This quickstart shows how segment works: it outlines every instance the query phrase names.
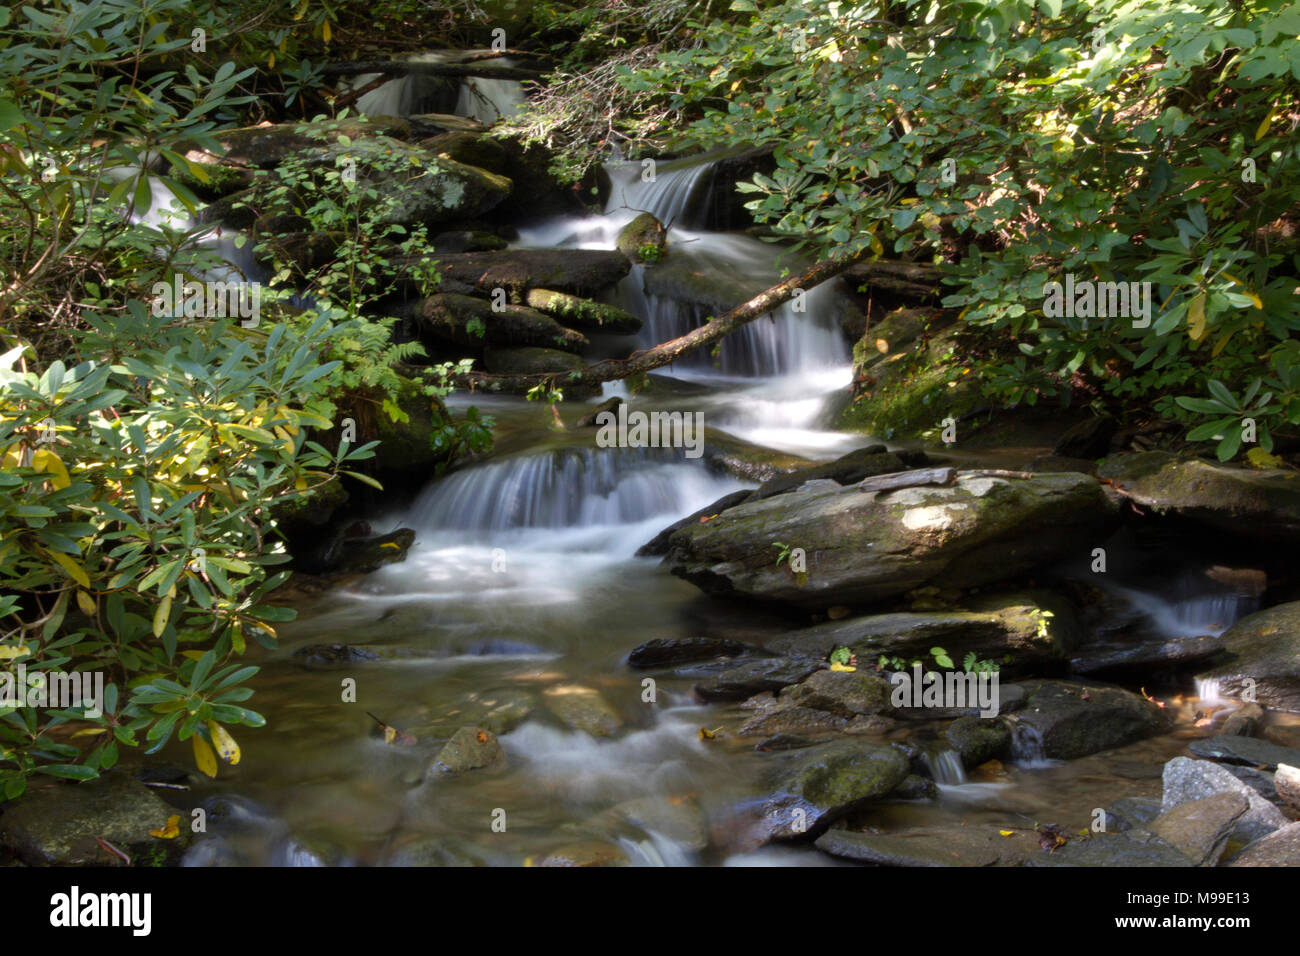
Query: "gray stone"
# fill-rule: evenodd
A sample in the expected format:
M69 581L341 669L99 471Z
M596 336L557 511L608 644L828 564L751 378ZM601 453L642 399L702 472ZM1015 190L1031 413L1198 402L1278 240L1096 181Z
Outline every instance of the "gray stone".
M837 819L891 793L909 774L909 761L902 751L892 746L845 739L770 759L782 761L771 772L771 794L764 803L763 810L771 838L777 840L798 840L815 836Z
M993 759L1001 759L1009 749L1011 742L1011 732L1004 720L965 716L957 719L947 728L946 735L948 742L960 756L965 767L972 768Z
M1034 730L1041 737L1044 756L1054 759L1073 759L1116 747L1159 733L1168 728L1171 722L1167 712L1142 697L1117 687L1079 684L1063 681L1025 681L1029 696L1026 705L1015 718Z
M435 773L458 773L491 766L505 759L504 754L493 732L479 727L467 726L458 730L438 753L431 769Z
M613 736L624 724L624 717L596 689L570 684L551 687L543 692L543 699L546 706L568 726L597 737Z
M1074 838L1055 850L1027 858L1025 865L1037 867L1104 867L1109 868L1160 867L1189 867L1194 865L1185 854L1146 831L1133 829L1124 832L1094 834L1087 838Z
M1291 867L1300 866L1300 821L1283 827L1268 835L1248 845L1230 859L1226 865L1232 867L1271 866L1284 866Z
M818 849L833 856L881 866L898 867L981 867L999 865L1018 865L1038 849L1036 843L1030 836L1017 832L1010 838L1002 836L996 826L980 825L954 826L912 828L884 833L858 832L835 826L818 838L815 844Z
M1295 766L1280 764L1277 769L1274 779L1275 790L1278 795L1292 810L1300 812L1300 770Z
M1215 737L1191 741L1188 749L1199 756L1222 761L1274 770L1280 764L1300 765L1300 750L1284 747L1257 738L1232 735L1223 735Z
M1180 804L1227 792L1240 794L1246 798L1250 809L1237 821L1230 838L1243 842L1258 839L1286 825L1287 821L1280 811L1253 788L1239 780L1225 769L1211 762L1182 757L1177 757L1166 763L1163 776L1162 812L1168 812Z
M1213 866L1218 862L1236 822L1249 811L1249 801L1241 793L1223 792L1201 799L1179 804L1152 821L1148 828L1154 834L1184 853L1198 866Z

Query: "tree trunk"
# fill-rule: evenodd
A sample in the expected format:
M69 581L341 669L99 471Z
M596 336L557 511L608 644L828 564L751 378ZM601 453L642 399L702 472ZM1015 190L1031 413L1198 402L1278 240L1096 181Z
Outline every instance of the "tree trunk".
M579 372L500 374L471 372L454 378L457 386L471 389L518 392L546 383L562 388L566 385L594 385L651 371L719 340L748 323L765 315L803 290L807 291L840 273L869 254L869 250L865 249L853 254L827 259L768 289L753 298L680 337L635 353L627 359L609 359L594 364Z

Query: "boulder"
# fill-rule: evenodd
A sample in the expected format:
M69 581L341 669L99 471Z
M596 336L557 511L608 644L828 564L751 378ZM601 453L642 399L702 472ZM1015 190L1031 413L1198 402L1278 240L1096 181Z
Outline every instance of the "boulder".
M950 746L961 758L963 765L969 769L995 759L1002 759L1009 751L1011 744L1011 732L1004 720L964 716L953 721L944 733Z
M1105 809L1105 823L1107 832L1123 832L1135 828L1144 829L1155 819L1161 815L1161 800L1154 798L1126 797L1118 800Z
M187 815L163 802L153 790L119 772L109 772L94 780L72 783L37 776L31 779L23 796L5 806L0 818L0 844L29 866L109 866L122 862L97 844L97 837L124 851L136 864L149 865L177 857L192 837ZM165 839L153 836L150 831L163 829L171 815L183 817L177 838Z
M918 464L924 463L924 459L906 452L901 455L886 451L883 445L872 445L846 455L830 463L803 468L768 479L753 494L753 500L759 500L798 489L806 483L813 480L830 479L843 486L855 484L869 477L906 471L910 464L901 456L906 455Z
M644 324L640 318L615 306L600 303L562 292L544 289L530 289L525 296L525 301L529 307L548 314L570 327L584 331L623 335L636 334Z
M1111 440L1117 429L1117 421L1107 416L1091 416L1067 430L1056 443L1053 450L1054 455L1065 458L1094 459L1103 457L1109 450Z
M1030 728L1041 739L1044 756L1050 759L1073 759L1120 746L1167 730L1172 722L1170 715L1149 700L1120 688L1103 685L1088 685L1065 681L1044 680L1023 682L1028 693L1028 701L1015 719Z
M558 685L549 688L542 693L545 706L564 723L573 729L582 731L597 737L608 737L616 733L625 724L622 715L595 689L577 685Z
M1198 678L1218 680L1221 695L1238 698L1249 686L1254 688L1255 702L1271 709L1300 713L1300 667L1295 666L1300 657L1300 601L1275 606L1243 618L1222 635L1224 651L1230 656L1226 662L1205 669L1196 674Z
M534 347L500 348L492 347L484 350L484 370L494 374L523 374L552 373L558 375L584 370L586 364L580 356L553 348Z
M667 667L689 662L739 656L752 650L750 646L735 640L707 637L694 637L681 639L653 639L638 645L629 653L628 666L641 669Z
M385 565L404 561L408 550L415 543L416 533L411 529L403 528L386 534L363 537L337 537L323 556L324 573L341 574L358 574L372 572Z
M212 135L225 150L218 156L199 150L190 151L185 157L196 162L269 169L273 168L292 155L325 143L336 143L342 137L357 140L370 137L383 137L395 140L405 140L411 137L411 124L404 119L384 116L372 118L356 117L347 120L300 123L264 124L257 126L215 131Z
M706 701L733 701L744 700L764 691L776 691L788 685L797 683L826 665L822 662L777 658L746 661L722 671L710 680L696 685L694 691L699 698Z
M478 230L456 230L438 233L432 240L435 253L442 254L469 252L497 251L507 248L508 244L506 240L492 233Z
M548 315L527 307L507 304L497 307L487 300L453 293L441 293L426 298L421 307L421 321L419 327L423 338L432 338L431 351L436 350L436 341L451 342L460 347L481 350L486 346L495 348L534 347L580 352L589 344L585 336L561 325Z
M1285 747L1256 738L1232 735L1222 735L1215 737L1195 740L1190 743L1188 749L1198 756L1230 763L1276 770L1280 764L1300 765L1300 750Z
M616 248L634 262L642 262L657 263L663 255L666 242L666 231L662 223L650 212L641 212L619 232L616 242Z
M504 753L494 733L487 729L471 726L459 728L438 753L431 768L430 774L459 773L491 766L504 760Z
M1200 460L1181 458L1164 451L1151 451L1111 456L1099 467L1098 476L1112 481L1116 490L1145 509L1178 517L1230 535L1283 542L1293 540L1300 531L1300 473L1278 470L1253 470Z
M640 547L635 554L639 557L652 556L661 556L667 553L671 536L677 530L692 524L700 523L702 519L712 520L717 514L748 499L753 492L749 490L740 490L726 495L707 506L678 521L661 531L650 541Z
M1236 822L1231 837L1240 842L1248 842L1261 838L1286 825L1288 821L1278 808L1247 784L1238 779L1226 769L1208 761L1203 761L1177 756L1164 765L1162 811L1166 813L1178 805L1222 793L1234 793L1245 797L1250 807Z
M909 761L901 750L892 746L845 739L770 759L781 761L771 772L770 796L764 801L763 811L771 838L777 840L797 840L815 837L841 817L891 793L909 775Z
M513 299L519 300L528 289L543 288L578 295L590 295L614 285L630 270L630 261L620 253L609 250L566 249L515 249L493 252L471 252L438 256L437 267L444 287L459 286L455 291L476 290L489 293L496 288L506 289ZM399 266L408 260L396 256L393 261Z
M1212 866L1216 865L1238 820L1249 811L1249 803L1241 793L1222 792L1201 799L1182 803L1163 813L1149 824L1148 830L1181 851L1197 866Z
M1118 833L1098 833L1086 838L1070 839L1064 846L1026 858L1025 865L1037 867L1104 867L1108 869L1145 867L1190 867L1194 864L1183 852L1147 831L1136 828Z
M958 472L950 486L907 487L864 493L859 486L841 487L830 482L807 485L795 492L735 506L708 523L683 527L673 534L665 561L671 571L709 593L818 608L839 604L867 603L898 595L932 581L958 588L986 585L1086 552L1106 537L1115 525L1116 507L1093 478L1069 473L1013 478ZM787 563L777 564L777 547L804 548L808 573L800 575Z

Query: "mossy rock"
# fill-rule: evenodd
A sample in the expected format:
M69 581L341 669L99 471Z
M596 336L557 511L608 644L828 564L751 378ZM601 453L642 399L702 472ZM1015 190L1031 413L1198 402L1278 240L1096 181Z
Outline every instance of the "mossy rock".
M641 212L619 232L615 247L635 262L657 263L662 257L666 246L666 231L662 223L650 212Z
M643 324L640 318L614 306L552 290L542 289L530 289L526 295L525 302L529 306L554 317L569 327L585 331L625 335L634 334L640 330Z

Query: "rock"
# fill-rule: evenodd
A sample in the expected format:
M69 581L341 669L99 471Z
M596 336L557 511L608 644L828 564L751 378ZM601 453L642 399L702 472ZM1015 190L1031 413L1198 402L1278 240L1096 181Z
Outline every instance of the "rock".
M487 300L451 293L443 293L426 298L421 307L421 321L419 327L423 338L432 338L480 351L485 347L525 347L558 348L571 352L581 352L589 345L587 338L582 334L562 326L548 315L527 307L507 304L497 307ZM436 344L432 344L430 351L436 351Z
M1253 736L1264 713L1262 708L1258 704L1246 703L1226 718L1221 729L1222 735L1243 736Z
M815 843L817 849L834 856L859 862L892 867L981 867L999 865L1017 865L1039 849L1032 836L1018 832L1010 839L1001 835L998 827L990 825L916 827L882 833L858 832L837 825L827 830Z
M613 818L627 823L642 830L662 835L692 853L702 850L708 845L708 833L699 809L689 801L683 800L675 802L664 797L653 796L631 800L613 807L608 813Z
M565 373L583 370L587 366L581 357L557 349L537 347L522 347L518 348L487 348L484 353L484 370L496 374Z
M98 837L127 853L135 864L148 865L178 857L191 838L191 829L182 822L178 837L168 841L151 836L149 831L164 827L170 816L182 813L162 801L151 789L120 772L106 772L98 779L73 784L37 776L30 779L24 796L6 804L0 819L0 845L14 852L28 866L107 866L121 863L96 843Z
M772 771L772 794L764 803L764 813L772 840L796 840L816 836L837 819L891 793L909 774L908 761L902 751L892 746L849 740L829 743L781 758L781 765Z
M507 699L491 705L479 722L486 729L498 735L504 735L518 727L530 717L534 709L534 698L529 694L515 689L493 694L494 698L503 696Z
M459 729L437 754L430 773L458 773L492 766L504 760L504 753L494 733L486 729L468 725Z
M1107 416L1092 416L1067 430L1054 446L1054 455L1067 458L1094 459L1104 457L1109 451L1111 439L1115 433L1117 426L1116 420Z
M806 737L845 732L850 720L842 716L812 708L797 706L771 698L759 703L754 714L736 732L737 737Z
M945 734L949 744L961 757L963 765L969 769L993 759L1002 759L1010 749L1011 733L1004 720L967 716L959 718L949 725Z
M782 690L778 698L793 705L831 713L847 718L889 712L891 688L888 681L878 676L861 671L846 672L842 671L820 670L813 673L801 682Z
M749 490L741 490L726 495L709 505L676 522L658 533L655 537L637 550L636 556L661 556L667 553L671 536L676 530L699 522L704 518L712 519L712 517L748 499L753 492Z
M405 140L411 136L411 125L404 119L387 116L371 118L356 117L348 120L302 123L263 124L258 126L215 131L211 134L225 150L219 157L201 150L191 150L185 157L196 162L270 169L303 150L338 141L343 136L355 141L372 137L381 137L394 140Z
M1282 866L1291 867L1300 866L1300 822L1289 824L1250 844L1232 857L1226 865L1232 867L1270 866Z
M590 295L616 284L630 269L630 261L619 252L579 249L514 249L505 251L442 255L438 256L437 267L445 288L449 284L463 287L455 291L476 290L490 294L494 288L504 288L516 301L532 288L551 289L578 295ZM399 264L405 260L397 256L393 261Z
M695 637L680 639L652 639L637 646L629 653L628 664L634 668L654 668L672 666L688 662L738 656L752 650L750 646L735 640L706 637Z
M1281 764L1300 765L1300 750L1288 748L1251 737L1225 735L1191 741L1188 749L1198 756L1233 763L1274 770Z
M480 168L505 177L510 178L510 157L508 151L501 141L486 133L470 130L452 130L419 140L418 145L431 154L448 158L459 163ZM464 251L452 249L448 251Z
M1236 823L1231 837L1244 842L1258 839L1285 825L1287 820L1278 809L1250 786L1239 780L1224 768L1210 762L1177 756L1165 764L1163 776L1162 812L1167 812L1181 804L1225 792L1239 794L1246 797L1250 808Z
M1300 532L1300 474L1279 470L1253 470L1193 459L1182 459L1162 450L1111 456L1099 467L1098 476L1112 480L1116 490L1143 507L1213 528L1227 534L1253 539L1290 541Z
M1286 764L1280 764L1277 769L1274 778L1274 783L1277 794L1292 810L1300 812L1300 768Z
M936 800L939 796L939 789L934 780L915 774L911 774L897 787L892 795L892 799L903 800Z
M616 242L616 248L634 262L642 262L657 263L663 256L666 243L666 231L662 223L650 212L641 212L619 232Z
M735 701L744 700L764 691L774 691L798 682L826 665L819 662L774 658L748 661L720 672L710 681L695 685L694 692L704 701Z
M1161 815L1161 800L1152 798L1127 797L1117 800L1105 810L1106 832L1121 832L1136 828L1146 828L1151 822Z
M1184 853L1150 833L1138 828L1118 833L1098 833L1086 838L1075 838L1057 849L1028 857L1025 861L1026 866L1042 867L1065 866L1104 867L1110 869L1144 867L1191 867L1193 863Z
M1277 803L1279 798L1274 782L1274 774L1251 767L1225 763L1220 765L1236 778L1249 786L1265 798L1271 802Z
M624 721L620 713L595 689L577 685L558 685L543 691L543 699L546 705L560 720L573 729L583 731L593 736L602 737L611 736L623 726Z
M458 230L438 233L432 240L435 253L444 254L467 252L498 251L507 248L508 244L506 240L492 233L473 230Z
M1223 651L1224 641L1221 636L1204 635L1172 639L1157 638L1135 642L1128 640L1097 640L1079 648L1070 655L1071 671L1084 676L1146 668L1163 668L1175 663L1189 665L1210 660Z
M704 449L704 460L713 472L730 475L740 481L764 482L774 477L812 464L808 459L767 448L738 439L716 429L706 426Z
M765 482L753 492L753 500L759 500L792 491L813 480L828 479L845 486L857 483L868 477L906 471L908 466L899 455L885 451L883 445L873 445L844 456L830 463L808 467L774 477Z
M1057 629L1056 618L1046 618L1041 607L1027 596L1008 597L1010 603L998 610L961 611L901 612L843 619L795 631L768 640L764 646L770 652L824 661L836 647L846 646L859 657L860 666L874 667L880 655L930 661L929 649L937 645L945 648L956 662L973 652L978 660L997 660L1012 674L1016 669L1030 671L1064 659L1065 629ZM1003 661L1009 654L1014 659L1010 664ZM1000 603L991 598L989 604Z
M397 848L386 864L395 867L452 867L483 866L488 865L481 852L469 842L440 836L436 838L423 838L410 841Z
M816 741L809 738L803 737L797 735L781 733L760 741L755 745L754 750L761 752L777 752L801 748L813 745Z
M1253 686L1255 702L1271 709L1300 713L1300 669L1295 664L1300 658L1300 601L1278 605L1243 618L1222 635L1225 652L1231 656L1230 661L1198 672L1197 678L1217 680L1223 696L1239 697L1246 688Z
M541 867L589 867L622 865L627 863L627 857L621 849L611 844L596 840L587 840L566 845L551 851L534 865Z
M547 289L530 289L525 296L525 302L529 307L548 314L569 327L585 331L621 335L635 334L641 329L643 322L639 317L614 306Z
M416 533L411 529L404 528L385 534L366 537L338 537L323 557L324 573L345 574L355 574L370 573L385 565L404 561L408 550L414 544Z
M620 396L614 396L594 408L575 423L574 428L594 428L599 427L598 418L605 412L617 414L618 406L624 403L624 399Z
M389 659L394 655L390 649L340 643L311 645L297 649L292 656L307 667L319 668Z
M1216 866L1235 824L1249 809L1249 803L1241 793L1223 792L1201 799L1179 804L1152 821L1148 828L1154 834L1181 851L1197 866Z
M1041 737L1044 756L1053 759L1073 759L1116 747L1165 731L1172 723L1168 714L1151 702L1120 688L1101 685L1086 685L1063 681L1024 681L1029 694L1027 704L1015 719L1031 728Z
M1091 477L1074 474L1037 475L1017 480L961 471L951 487L916 487L865 495L854 486L806 486L795 492L732 507L710 522L683 527L673 533L665 560L671 572L710 593L821 608L837 604L868 603L896 596L935 580L956 589L989 584L1086 551L1107 536L1115 521L1115 506ZM775 542L805 549L807 570L805 577L776 562Z

